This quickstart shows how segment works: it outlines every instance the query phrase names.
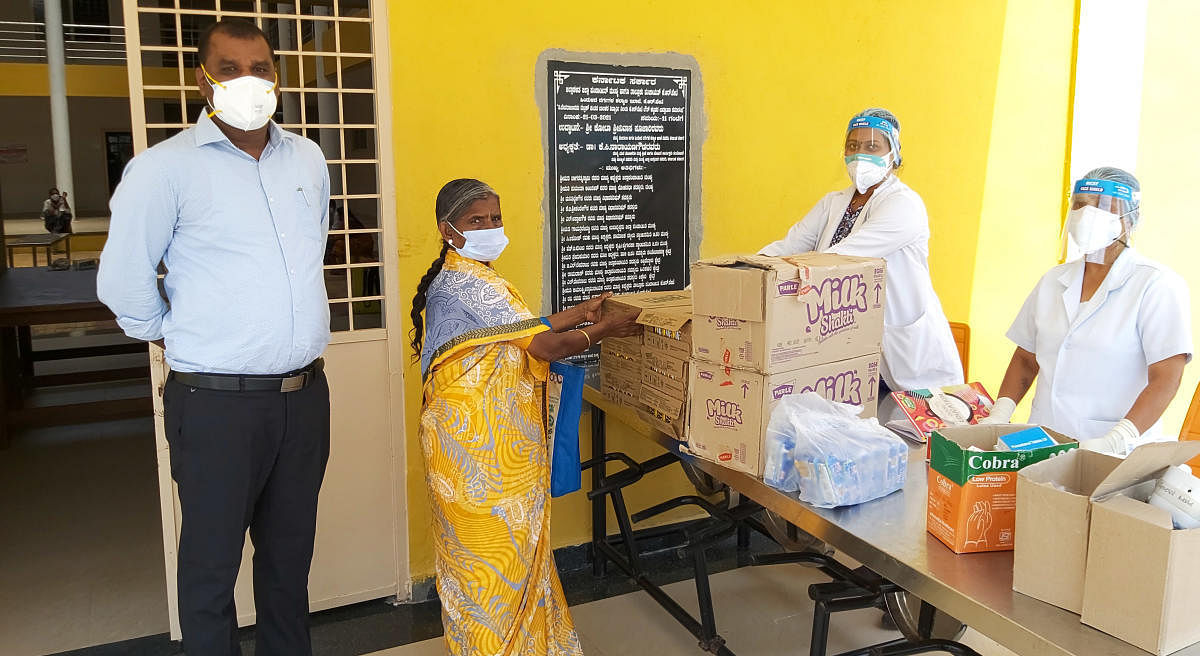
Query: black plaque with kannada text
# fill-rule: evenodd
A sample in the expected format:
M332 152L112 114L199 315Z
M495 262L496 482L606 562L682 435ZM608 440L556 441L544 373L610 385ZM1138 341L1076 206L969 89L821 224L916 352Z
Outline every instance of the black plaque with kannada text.
M690 71L683 69L548 61L548 122L550 281L553 310L557 312L608 290L617 293L683 289L689 273Z

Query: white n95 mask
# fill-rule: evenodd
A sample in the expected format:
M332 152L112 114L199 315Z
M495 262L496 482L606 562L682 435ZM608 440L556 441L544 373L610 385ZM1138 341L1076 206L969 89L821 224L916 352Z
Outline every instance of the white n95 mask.
M455 248L460 255L482 262L491 262L497 259L505 249L509 242L502 226L490 229L472 230L463 233L451 224L451 228L460 235L464 237L465 243L461 248Z
M848 175L853 182L859 193L863 193L886 178L889 169L886 160L881 156L866 154L857 154L844 157Z
M1123 231L1121 218L1117 215L1100 209L1094 206L1089 205L1069 211L1066 226L1070 238L1083 254L1089 256L1102 251L1120 237Z
M212 111L209 116L215 116L228 125L237 129L245 131L255 130L264 126L275 112L277 106L276 83L253 76L244 76L223 82L215 81L202 66L202 70L209 81L213 90Z

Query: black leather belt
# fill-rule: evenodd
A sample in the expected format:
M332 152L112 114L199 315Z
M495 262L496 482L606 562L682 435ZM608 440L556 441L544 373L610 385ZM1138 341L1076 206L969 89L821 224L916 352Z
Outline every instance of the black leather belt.
M186 372L170 372L170 378L186 386L211 390L240 392L269 391L286 393L304 389L315 380L323 370L324 363L323 358L319 358L300 370L281 375L247 375L209 374Z

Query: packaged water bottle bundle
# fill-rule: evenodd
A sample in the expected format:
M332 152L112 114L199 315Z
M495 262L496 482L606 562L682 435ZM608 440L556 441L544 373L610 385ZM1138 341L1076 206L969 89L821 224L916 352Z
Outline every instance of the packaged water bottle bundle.
M872 419L864 419L856 416L860 409L854 406L831 402L812 392L783 398L773 411L767 428L764 482L784 492L798 492L799 499L818 507L837 507L857 504L888 495L904 486L906 476L908 449L904 441Z

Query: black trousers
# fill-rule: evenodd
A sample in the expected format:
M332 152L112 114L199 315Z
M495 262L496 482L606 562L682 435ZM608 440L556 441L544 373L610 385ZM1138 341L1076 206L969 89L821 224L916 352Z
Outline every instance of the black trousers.
M309 386L293 392L225 392L188 387L171 378L164 389L165 427L170 448L172 475L178 486L182 518L178 562L179 609L184 651L190 656L240 656L233 594L247 529L254 546L253 579L257 619L255 656L305 656L312 653L308 622L308 578L313 553L318 495L329 454L329 392L323 372Z

